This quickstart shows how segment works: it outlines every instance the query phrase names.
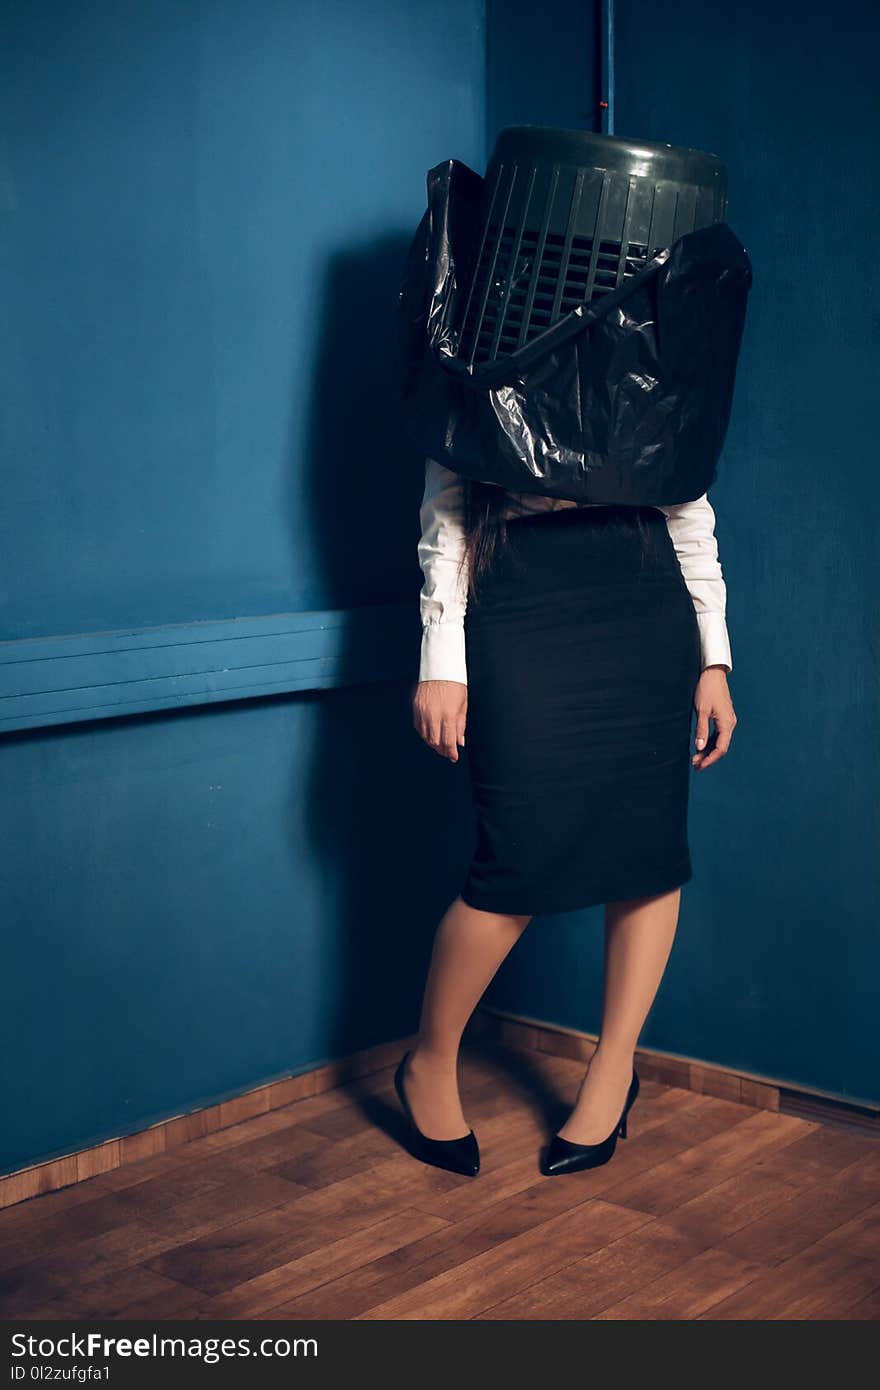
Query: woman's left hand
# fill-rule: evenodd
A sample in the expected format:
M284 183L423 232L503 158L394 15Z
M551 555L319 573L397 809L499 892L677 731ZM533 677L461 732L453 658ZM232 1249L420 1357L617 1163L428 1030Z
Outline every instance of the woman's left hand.
M692 758L692 764L696 770L702 770L716 762L728 752L737 718L733 706L727 680L727 669L722 666L710 666L703 670L695 690L694 703L697 714L695 737L696 754ZM714 720L715 727L714 744L709 748L709 719Z

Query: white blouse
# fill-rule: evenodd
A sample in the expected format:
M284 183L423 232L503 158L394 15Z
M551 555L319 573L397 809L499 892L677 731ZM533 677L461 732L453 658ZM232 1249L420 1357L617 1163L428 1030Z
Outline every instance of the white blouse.
M421 531L418 553L424 580L420 595L422 630L419 681L443 679L467 684L464 627L467 599L466 562L460 566L465 546L463 482L460 476L429 457L425 465L425 485L420 509ZM660 507L667 520L667 525L686 585L694 602L700 635L703 667L720 664L732 671L732 658L726 623L726 590L714 532L715 514L706 494L693 501ZM580 505L576 502L547 496L509 492L503 515L510 517L535 511Z

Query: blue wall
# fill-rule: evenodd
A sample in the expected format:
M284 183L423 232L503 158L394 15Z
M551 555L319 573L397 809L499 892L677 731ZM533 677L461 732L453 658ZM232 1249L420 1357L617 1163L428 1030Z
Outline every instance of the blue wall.
M407 0L220 0L207 6L192 0L99 0L91 6L6 4L0 90L7 146L0 171L2 452L0 631L31 676L46 654L37 637L124 628L139 644L137 677L149 685L150 627L274 614L415 602L421 463L402 444L394 408L395 296L402 257L425 205L425 169L452 152L478 167L484 158L485 41L483 0L414 5ZM460 879L467 847L465 789L413 733L406 681L383 682L382 644L368 685L17 733L0 743L0 863L6 932L0 1003L0 1172L86 1145L405 1032L413 1023L435 923ZM449 825L449 854L437 855L436 825Z
M486 122L487 146L490 150L499 130L507 125L531 124L600 130L598 107L598 19L595 5L564 0L545 0L538 6L531 0L486 0Z
M8 150L0 176L2 231L4 506L1 638L380 602L403 591L412 574L413 488L385 487L378 544L344 549L337 537L356 533L378 467L416 480L388 404L388 360L394 350L393 296L401 256L424 206L425 169L451 152L480 163L485 132L483 0L414 6L405 0L219 0L207 6L194 0L101 0L88 4L5 4L0 93Z
M455 781L412 732L407 689L399 683L376 685L12 735L2 747L2 801L8 812L3 834L5 939L0 1038L3 1079L2 1169L117 1135L409 1031L435 925L464 870L466 836L438 856L436 824L454 826L462 805Z
M719 8L688 0L671 11L642 0L616 0L616 133L709 149L723 157L730 175L729 220L752 255L755 274L731 429L712 498L728 592L728 615L735 667L730 682L739 718L734 750L722 764L692 778L691 823L695 877L684 891L679 941L644 1039L648 1045L875 1103L880 1100L876 1037L876 992L880 961L876 916L880 885L877 596L880 520L875 472L877 282L863 255L863 237L877 209L873 169L878 138L875 9L847 0L832 11L787 0L769 6L743 0ZM492 993L498 1006L595 1031L600 1017L601 913L595 912L534 922Z

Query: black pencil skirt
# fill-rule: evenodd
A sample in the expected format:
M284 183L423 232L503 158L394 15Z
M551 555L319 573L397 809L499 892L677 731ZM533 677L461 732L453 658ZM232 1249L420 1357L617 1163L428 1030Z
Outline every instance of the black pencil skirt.
M460 895L475 908L513 914L552 913L670 891L692 878L687 829L693 699L701 668L699 623L661 510L651 507L595 506L537 512L508 522L509 543L467 606L465 625L468 701L465 750L475 816L476 846Z

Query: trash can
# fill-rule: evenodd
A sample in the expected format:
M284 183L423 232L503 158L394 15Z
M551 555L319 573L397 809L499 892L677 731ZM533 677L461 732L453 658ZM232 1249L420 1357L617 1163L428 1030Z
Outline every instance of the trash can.
M403 423L420 452L468 478L506 488L593 503L664 505L696 499L713 483L728 423L752 272L749 254L726 221L727 181L721 160L700 151L585 132L513 126L500 134L485 177L452 158L428 170L428 203L405 260L399 297L403 368Z
M579 304L589 304L641 271L653 255L686 233L725 219L727 195L726 171L717 156L691 149L572 130L523 126L506 128L498 137L485 177L480 218L482 225L479 252L464 307L459 356L471 363L491 361L524 345Z

